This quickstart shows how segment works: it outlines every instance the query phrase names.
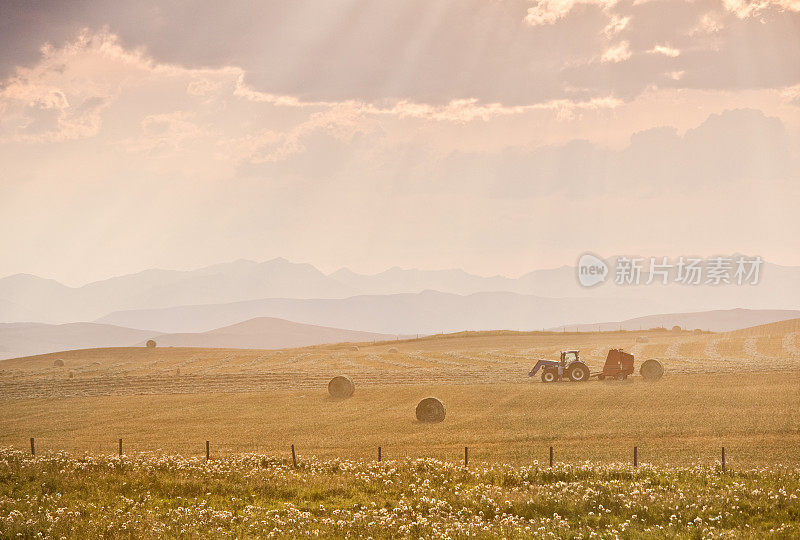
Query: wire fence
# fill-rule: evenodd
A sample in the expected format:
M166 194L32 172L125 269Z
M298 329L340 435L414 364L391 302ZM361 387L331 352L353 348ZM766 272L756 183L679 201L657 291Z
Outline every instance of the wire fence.
M169 453L189 457L203 457L207 460L245 454L255 454L290 459L295 467L299 464L300 449L291 442L282 448L255 444L235 443L212 444L212 440L198 441L196 447L183 452L165 452L161 449L137 449L135 445L127 444L123 438L119 438L115 443L109 440L95 441L91 444L82 443L80 453L102 455L116 454L120 456ZM387 457L393 459L432 457L449 461L456 461L459 451L451 446L424 446L411 453L407 448L387 454L385 445L368 448L362 447L360 452L352 452L352 448L305 446L303 455L324 458L331 458L384 461ZM31 437L29 441L30 454L35 456L60 451L75 453L75 447L65 448L56 444L51 440L43 440ZM529 460L529 464L553 466L558 463L574 463L574 459L559 459L556 446L552 446L540 448L540 455ZM463 463L466 467L476 456L481 463L493 463L506 462L492 453L481 452L485 447L471 447L467 444L463 449ZM633 445L627 457L620 456L612 462L628 462L634 467L640 466L640 456L639 445ZM726 446L716 447L716 456L709 464L717 464L722 471L727 470ZM689 460L693 463L709 463L708 456L712 453L710 448L701 459ZM594 461L589 458L577 461Z

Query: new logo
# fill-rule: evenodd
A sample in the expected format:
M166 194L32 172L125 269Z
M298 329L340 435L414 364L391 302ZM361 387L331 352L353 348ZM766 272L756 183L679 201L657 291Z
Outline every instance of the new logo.
M607 264L603 260L596 256L585 252L580 258L577 267L578 280L581 285L585 287L591 287L605 281L608 275L609 271Z

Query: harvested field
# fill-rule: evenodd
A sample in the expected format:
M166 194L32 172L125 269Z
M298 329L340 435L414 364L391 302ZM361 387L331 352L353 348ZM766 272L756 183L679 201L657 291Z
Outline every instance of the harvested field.
M537 358L557 359L560 349L577 348L592 370L600 370L609 347L621 347L634 353L638 364L649 358L657 358L664 364L667 374L692 373L734 373L746 371L800 371L800 357L796 340L800 321L788 321L725 334L661 331L584 333L538 332L466 332L395 342L327 345L283 350L164 348L124 348L69 351L0 362L0 399L170 393L245 392L272 389L314 388L339 373L350 373L363 386L423 384L460 384L525 382L528 371ZM63 368L53 366L56 359L66 362L74 378L67 378Z
M633 444L653 462L680 463L717 460L720 446L727 446L732 462L759 464L800 462L796 450L800 444L800 355L789 354L799 327L796 323L723 334L685 332L533 333L501 332L467 333L379 343L342 344L275 351L224 349L154 348L95 349L0 361L0 443L23 447L33 435L42 450L113 451L120 436L136 451L166 450L189 455L204 452L204 440L212 440L215 454L254 451L281 453L293 442L304 452L327 457L369 457L380 444L388 455L451 458L469 445L475 458L523 463L542 455L552 443L562 459L606 461L628 457ZM579 348L592 369L600 369L609 347L621 347L637 353L636 368L648 357L657 357L667 370L660 382L649 384L634 376L631 380L546 385L526 376L536 358L556 358L559 348ZM428 427L417 422L413 412L421 399L434 394L447 404L446 420ZM332 376L350 374L358 389L352 398L337 403L328 396L327 385ZM63 359L67 367L53 367L55 358ZM669 350L672 356L648 355Z
M38 451L116 452L118 439L123 437L128 452L161 450L186 455L204 455L204 440L211 440L214 455L256 452L284 455L293 443L301 453L323 457L370 458L381 445L386 458L410 456L458 460L467 445L476 460L526 463L546 456L548 446L555 446L558 459L569 461L609 461L629 459L633 445L639 445L640 458L655 463L716 462L721 446L726 446L731 466L762 465L773 463L800 464L796 449L800 446L800 392L800 372L751 374L667 375L655 384L640 380L552 384L536 382L473 385L415 384L365 387L355 378L359 390L350 398L339 402L328 397L327 378L314 387L241 393L201 393L83 397L52 399L0 400L0 444L25 449L31 436L36 437ZM421 398L435 395L448 406L445 422L424 425L415 419L415 409Z

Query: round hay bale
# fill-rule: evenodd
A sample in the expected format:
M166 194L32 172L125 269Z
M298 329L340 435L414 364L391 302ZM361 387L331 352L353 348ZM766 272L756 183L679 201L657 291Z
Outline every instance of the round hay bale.
M344 399L353 395L355 388L353 381L349 376L343 375L332 378L328 385L328 390L331 397L335 399Z
M445 406L442 401L434 397L427 397L420 401L416 408L416 417L420 422L433 423L443 422L446 412Z
M180 368L177 368L175 374L176 376L180 376L181 373Z
M53 364L54 367L63 367L64 365L64 361L61 359L56 359Z
M399 352L397 348L393 347L388 350L388 353L397 353Z
M660 379L664 372L663 365L658 360L650 359L644 362L640 367L640 375L647 381L656 381Z
M146 342L146 347L149 348L155 348L156 346L157 345L155 340L151 339Z
M682 330L682 328L678 325L676 325L672 327L672 331L675 332L681 332Z
M359 351L359 347L355 345L354 345L350 347L350 350L353 351Z
M75 375L74 371L69 371L69 374L68 375L70 379L73 379Z
M649 341L649 339L647 337L643 336L638 336L635 341L637 342L635 343L648 343Z

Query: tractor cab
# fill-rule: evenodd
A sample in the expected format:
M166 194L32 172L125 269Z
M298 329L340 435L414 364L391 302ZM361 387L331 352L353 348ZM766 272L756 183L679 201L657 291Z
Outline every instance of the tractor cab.
M566 350L561 352L560 360L564 365L568 365L572 362L579 360L579 350Z

